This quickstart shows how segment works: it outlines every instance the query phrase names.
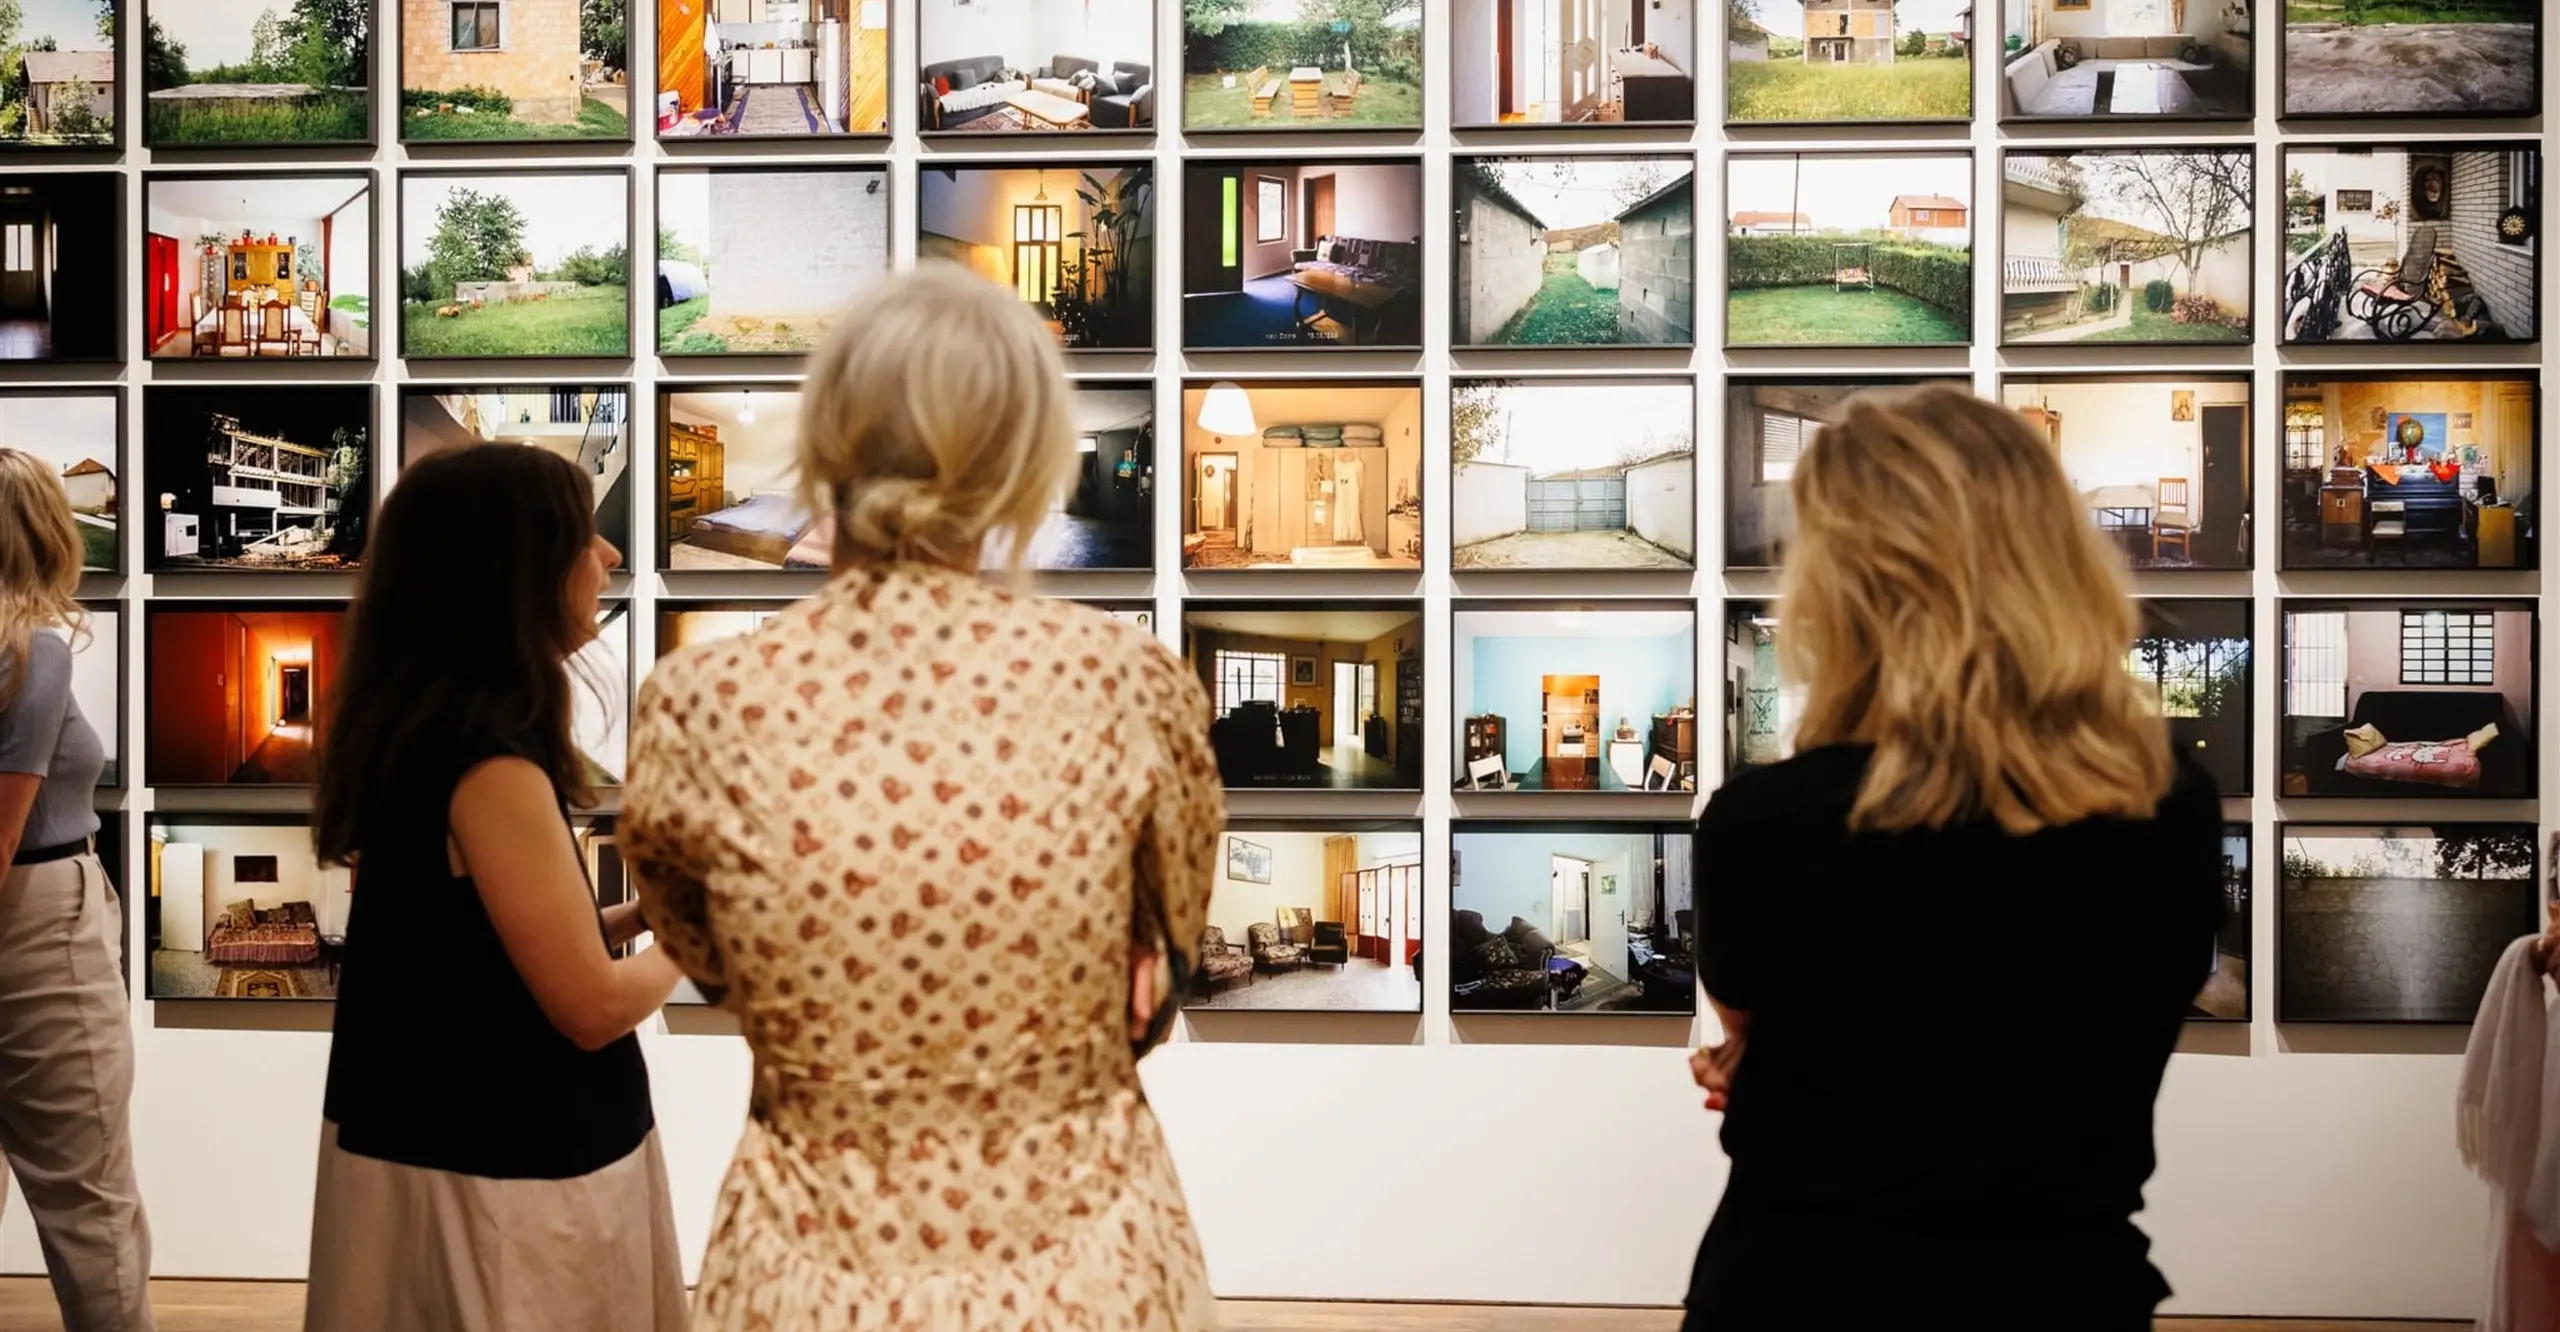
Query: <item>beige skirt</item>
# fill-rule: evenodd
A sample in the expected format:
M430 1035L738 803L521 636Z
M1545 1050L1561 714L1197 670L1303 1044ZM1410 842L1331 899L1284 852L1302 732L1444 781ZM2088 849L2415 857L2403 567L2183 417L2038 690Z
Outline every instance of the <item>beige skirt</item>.
M686 1295L664 1159L654 1131L627 1157L582 1177L562 1180L488 1179L388 1162L340 1150L335 1125L324 1122L316 1189L305 1332L683 1332L687 1322Z

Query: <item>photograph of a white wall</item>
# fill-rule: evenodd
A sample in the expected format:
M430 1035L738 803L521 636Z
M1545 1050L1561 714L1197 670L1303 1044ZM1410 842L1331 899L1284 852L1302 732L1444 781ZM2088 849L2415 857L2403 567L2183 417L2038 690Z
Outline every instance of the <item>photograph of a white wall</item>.
M1460 158L1454 165L1455 255L1453 342L1458 346L1687 345L1693 342L1695 314L1694 168L1690 157L1547 156Z
M889 182L885 167L837 169L669 168L658 173L658 237L654 288L658 350L667 355L784 354L806 351L816 343L857 289L889 268Z
M1452 384L1452 477L1448 516L1455 570L1689 568L1695 559L1695 384L1684 379L1459 379Z
M598 614L596 636L572 655L572 739L582 759L589 783L599 786L619 786L626 772L632 685L630 609L626 603L606 606Z
M58 476L69 498L82 535L85 570L112 571L119 567L119 499L124 465L120 437L120 399L113 390L0 393L0 446L32 454Z
M1451 834L1450 1004L1453 1011L1640 1012L1685 1014L1695 1012L1693 837L1685 826L1523 823L1500 827L1460 822Z

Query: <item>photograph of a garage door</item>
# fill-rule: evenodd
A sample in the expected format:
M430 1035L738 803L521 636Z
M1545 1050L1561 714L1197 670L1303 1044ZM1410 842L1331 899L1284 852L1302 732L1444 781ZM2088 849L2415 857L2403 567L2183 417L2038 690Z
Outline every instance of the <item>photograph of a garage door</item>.
M1460 379L1452 386L1451 564L1457 570L1689 569L1695 554L1694 384L1685 379Z

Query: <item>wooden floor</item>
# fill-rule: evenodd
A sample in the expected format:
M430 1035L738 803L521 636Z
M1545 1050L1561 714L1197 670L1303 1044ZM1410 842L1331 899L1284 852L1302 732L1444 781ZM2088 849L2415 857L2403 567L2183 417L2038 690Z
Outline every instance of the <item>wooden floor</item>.
M1221 1305L1226 1332L1676 1332L1680 1316L1674 1311L1501 1306L1341 1304L1229 1300ZM152 1285L159 1332L299 1332L303 1287L298 1283L154 1281ZM2161 1332L2412 1332L2466 1328L2466 1323L2362 1322L2282 1320L2163 1319ZM0 1278L0 1327L13 1332L62 1332L47 1285L37 1278Z

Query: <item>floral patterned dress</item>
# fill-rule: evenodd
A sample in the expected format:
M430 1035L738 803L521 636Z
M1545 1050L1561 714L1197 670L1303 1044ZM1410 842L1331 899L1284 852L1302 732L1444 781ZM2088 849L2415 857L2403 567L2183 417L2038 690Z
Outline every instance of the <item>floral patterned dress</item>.
M1129 954L1144 900L1161 900L1163 938L1199 938L1224 813L1201 685L1155 640L1093 609L1014 595L962 573L905 565L844 574L752 635L683 650L660 663L639 694L620 834L656 938L697 982L723 988L755 1057L750 1119L722 1190L694 1304L696 1332L1180 1330L1216 1325L1202 1260L1173 1166L1137 1079L1129 1032Z

